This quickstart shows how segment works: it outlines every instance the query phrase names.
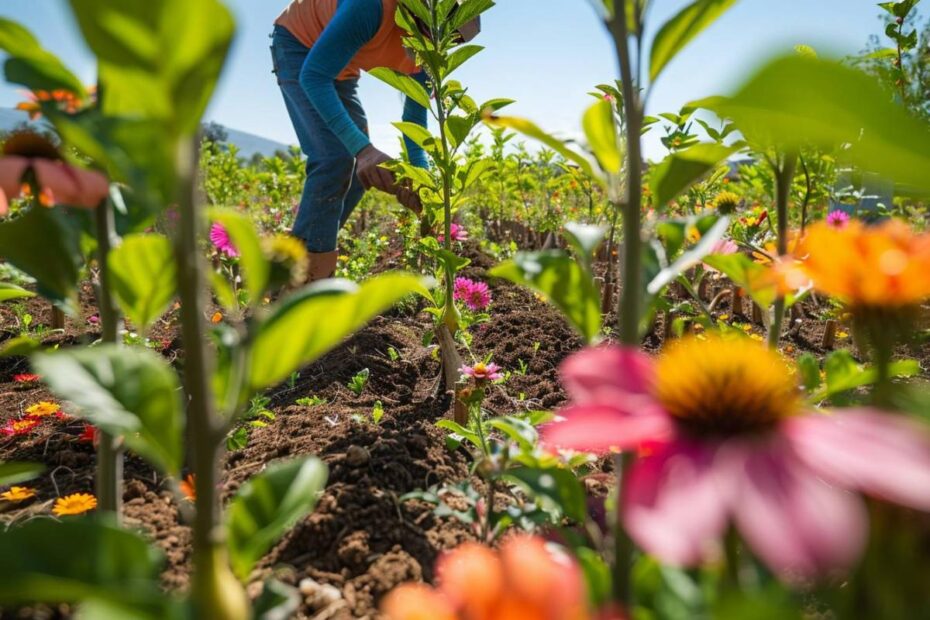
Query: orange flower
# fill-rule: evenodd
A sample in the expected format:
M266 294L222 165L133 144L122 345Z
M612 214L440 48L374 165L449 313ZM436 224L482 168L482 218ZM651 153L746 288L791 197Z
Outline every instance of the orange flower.
M180 482L179 486L182 493L187 500L192 502L196 500L196 490L195 481L196 479L194 474L189 474Z
M51 102L55 102L59 110L63 111L69 114L76 114L87 102L70 91L62 89L57 89L52 91L41 90L37 90L33 92L24 92L28 100L17 104L16 109L27 112L31 120L35 120L42 116L41 107L42 103Z
M211 316L211 323L216 324L220 323L223 319L223 315L221 312L217 311Z
M96 208L109 193L109 185L106 177L101 173L72 166L64 162L57 148L43 136L29 131L12 134L3 145L3 155L0 159L0 216L8 211L8 199L21 196L24 177L31 171L39 188L41 205L48 206L59 204L89 208Z
M45 401L41 401L29 406L26 410L27 418L40 418L50 416L60 412L60 406L56 403Z
M390 620L482 620L503 619L540 620L589 620L593 617L587 609L585 589L582 574L577 564L567 556L552 552L541 538L523 535L507 539L497 552L476 543L467 543L442 556L437 564L438 589L421 584L406 584L391 592L385 599L382 610Z
M17 436L30 433L40 422L35 418L23 418L21 419L16 419L8 420L6 424L2 427L0 427L0 434L7 436Z
M840 228L820 222L812 226L797 248L796 255L801 262L801 267L813 282L815 288L854 307L901 307L914 305L930 297L930 234L916 234L902 221L891 220L875 226L867 226L859 221L852 221Z
M11 502L21 502L36 496L35 490L29 487L11 486L10 489L0 494L0 499Z
M63 497L59 497L56 501L52 512L57 516L67 516L83 514L97 507L97 500L93 495L85 493L76 493Z

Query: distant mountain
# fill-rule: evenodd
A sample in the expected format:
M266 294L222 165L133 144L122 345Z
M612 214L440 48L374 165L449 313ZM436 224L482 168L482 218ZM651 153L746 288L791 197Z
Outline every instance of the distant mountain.
M228 137L227 141L237 146L242 157L249 159L256 153L266 156L272 156L278 152L288 152L289 147L285 144L246 132L224 127ZM0 108L0 131L9 131L28 121L28 115L24 112L9 108Z

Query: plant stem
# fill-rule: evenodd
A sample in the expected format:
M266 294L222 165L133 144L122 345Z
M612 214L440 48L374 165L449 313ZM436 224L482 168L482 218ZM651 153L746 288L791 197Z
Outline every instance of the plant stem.
M788 217L788 212L790 191L797 161L797 154L784 154L779 160L775 167L776 193L777 237L777 253L779 257L787 255ZM774 315L768 336L769 348L776 349L780 338L785 312L785 296L780 296L775 300Z
M118 312L112 296L111 279L108 264L108 257L116 238L113 211L109 200L104 200L95 211L99 280L97 290L97 300L101 329L101 339L103 343L114 344L118 343ZM96 493L100 510L114 514L118 521L121 516L123 465L123 456L121 450L121 438L100 431L97 452Z
M175 248L181 309L182 339L185 352L184 384L188 400L188 424L190 428L191 452L195 477L196 511L193 526L193 549L194 571L192 579L192 594L200 617L247 618L247 605L244 593L230 572L223 547L225 534L221 525L219 501L216 491L222 446L218 423L215 419L213 397L211 389L212 368L203 336L207 331L204 315L204 277L198 243L201 221L197 208L196 187L197 146L191 138L179 144L176 161L178 188L177 202L180 213L179 229Z

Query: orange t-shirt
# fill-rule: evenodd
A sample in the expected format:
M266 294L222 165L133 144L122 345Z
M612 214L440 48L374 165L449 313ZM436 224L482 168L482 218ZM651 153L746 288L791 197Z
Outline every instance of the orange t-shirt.
M418 73L419 69L414 61L408 55L403 45L402 38L407 34L395 23L395 16L398 0L382 0L383 12L381 26L372 40L362 47L336 79L342 80L358 78L362 70L368 71L377 67L386 67L408 74ZM314 44L319 38L337 10L338 0L293 0L274 23L286 29L308 48L312 48Z

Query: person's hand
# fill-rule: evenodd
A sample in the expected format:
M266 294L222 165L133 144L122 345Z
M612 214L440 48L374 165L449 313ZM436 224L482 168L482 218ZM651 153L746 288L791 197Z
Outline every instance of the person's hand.
M415 191L407 187L402 186L397 189L396 197L401 204L418 216L422 213L422 204L418 195Z
M357 154L356 172L365 189L375 188L390 193L396 193L396 180L392 172L380 167L381 164L391 160L388 155L380 151L372 145L368 145Z

